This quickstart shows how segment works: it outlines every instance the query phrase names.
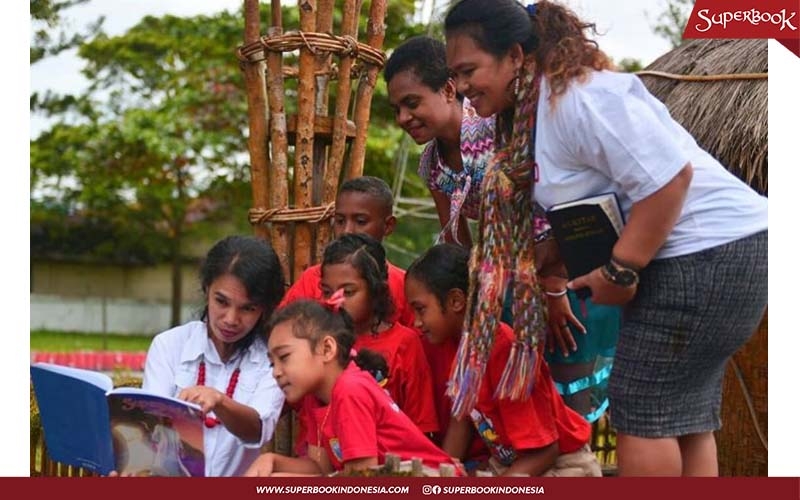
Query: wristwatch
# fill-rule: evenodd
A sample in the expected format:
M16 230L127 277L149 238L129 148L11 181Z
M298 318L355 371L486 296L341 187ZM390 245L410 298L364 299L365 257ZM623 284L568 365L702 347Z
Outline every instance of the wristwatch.
M637 285L639 281L639 276L637 271L628 267L624 266L617 262L613 258L601 268L601 272L606 279L617 286L625 287L629 287Z

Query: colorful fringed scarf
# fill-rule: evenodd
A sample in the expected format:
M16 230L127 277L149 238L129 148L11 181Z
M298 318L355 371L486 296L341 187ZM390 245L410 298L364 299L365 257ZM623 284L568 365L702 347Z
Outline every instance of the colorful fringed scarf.
M510 284L513 288L513 326L515 341L501 379L495 391L496 398L525 399L533 389L538 370L536 349L539 341L544 338L546 326L544 302L536 277L534 258L534 225L533 186L536 167L533 157L534 146L531 132L535 126L541 77L532 58L528 58L521 69L510 142L500 144L501 134L497 134L497 151L487 167L482 187L478 237L471 256L468 302L464 328L447 394L453 398L453 416L464 417L474 407L499 322L506 291Z

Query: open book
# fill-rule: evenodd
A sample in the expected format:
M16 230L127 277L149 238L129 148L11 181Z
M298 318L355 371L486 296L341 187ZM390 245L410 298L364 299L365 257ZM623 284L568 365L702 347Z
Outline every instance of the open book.
M111 378L103 373L45 363L35 363L30 366L31 377L40 414L48 455L55 461L85 468L104 475L115 469L122 475L153 476L204 476L203 417L200 408L196 405L173 398L156 395L140 389L125 387L114 389Z
M599 195L554 205L547 212L547 218L551 225L553 234L558 243L561 257L566 267L570 279L586 274L610 261L613 248L624 226L624 218L615 192ZM590 294L589 288L576 291L579 298L587 298Z

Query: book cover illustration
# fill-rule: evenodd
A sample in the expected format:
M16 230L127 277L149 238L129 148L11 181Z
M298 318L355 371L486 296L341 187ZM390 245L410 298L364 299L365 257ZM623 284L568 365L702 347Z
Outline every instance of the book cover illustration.
M41 420L48 455L55 461L84 468L105 476L115 470L123 475L176 476L204 476L203 419L199 406L173 398L160 396L137 388L125 387L114 389L112 379L103 373L45 363L35 363L29 368Z
M204 475L203 432L201 413L196 409L151 395L137 389L125 388L113 392L108 395L108 401L112 441L115 455L116 465L120 474L140 476L200 477Z

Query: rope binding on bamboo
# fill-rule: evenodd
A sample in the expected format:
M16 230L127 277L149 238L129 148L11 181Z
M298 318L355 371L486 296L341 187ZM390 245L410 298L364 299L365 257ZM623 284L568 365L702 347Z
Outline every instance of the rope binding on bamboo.
M250 208L248 218L251 225L258 225L267 223L305 222L317 223L328 219L333 216L335 208L335 201L323 206L299 208L292 208L288 207L267 209L261 208Z
M327 52L341 56L353 58L365 65L376 66L381 69L385 63L386 55L380 50L358 41L350 35L340 36L329 33L309 33L298 30L294 30L278 35L264 35L258 41L240 46L236 52L238 58L244 63L256 63L266 59L265 52L291 52L304 47L317 56L322 52Z

